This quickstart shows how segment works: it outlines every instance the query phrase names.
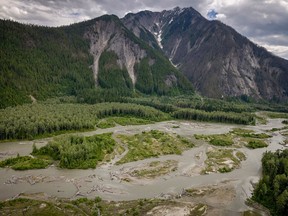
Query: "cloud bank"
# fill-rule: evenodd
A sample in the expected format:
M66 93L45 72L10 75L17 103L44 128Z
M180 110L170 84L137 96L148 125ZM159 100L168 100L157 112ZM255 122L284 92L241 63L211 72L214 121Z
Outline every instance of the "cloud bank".
M114 14L122 18L126 13L131 12L135 13L142 10L161 11L167 9L171 9L177 6L182 7L192 7L199 11L202 15L208 19L217 19L234 28L240 33L247 37L254 42L264 47L275 54L288 59L288 0L157 0L122 0L120 1L110 0L20 0L0 0L0 18L5 19L10 19L25 23L29 23L48 26L58 26L65 25L90 19L106 14Z

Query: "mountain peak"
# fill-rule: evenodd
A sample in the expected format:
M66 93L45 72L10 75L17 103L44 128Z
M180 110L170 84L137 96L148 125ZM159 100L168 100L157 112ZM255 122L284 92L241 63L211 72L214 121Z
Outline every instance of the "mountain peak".
M284 82L288 83L288 61L272 55L270 53L256 45L230 27L218 21L210 21L204 18L201 14L191 7L185 8L176 7L171 10L165 10L161 12L150 12L148 16L136 14L129 18L134 22L129 22L124 18L123 23L139 37L146 41L151 46L161 50L180 71L182 71L193 84L199 92L208 97L219 97L226 96L231 97L245 95L257 98L261 98L270 100L274 98L288 98L288 86Z

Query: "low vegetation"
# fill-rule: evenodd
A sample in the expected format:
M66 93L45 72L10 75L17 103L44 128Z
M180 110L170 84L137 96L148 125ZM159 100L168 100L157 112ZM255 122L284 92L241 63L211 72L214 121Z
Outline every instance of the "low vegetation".
M259 148L267 147L268 145L265 140L265 139L273 137L269 135L264 133L254 133L254 131L240 128L234 128L233 130L226 134L220 134L204 135L200 135L196 134L193 136L197 139L201 139L206 141L215 146L230 146L234 144L234 146L238 146L235 144L237 144L244 143L239 146L242 146L243 144L247 147L252 149Z
M263 148L268 146L268 145L265 141L256 139L250 139L247 144L246 147L253 149L259 148Z
M240 140L245 143L245 146L252 149L261 148L267 147L268 145L265 139L269 138L273 137L272 136L265 133L252 133L255 131L245 129L237 128L235 128L231 133L241 137L241 139Z
M217 146L231 146L233 143L233 137L229 134L222 134L206 135L197 135L197 134L193 136L197 139L201 139L207 141L211 144Z
M60 202L59 205L55 205L55 203L47 201L35 200L28 198L18 198L16 199L15 199L3 202L0 202L0 214L1 216L12 215L37 215L50 216L48 215L58 216L67 215L65 216L78 215L85 215L77 206L71 205L68 201L67 203L63 202Z
M254 131L253 130L249 130L240 128L234 128L232 131L232 133L241 137L253 138L260 139L265 139L270 138L273 136L263 133L254 133Z
M84 216L88 215L117 216L125 215L128 216L153 215L155 209L159 208L163 209L172 208L178 208L182 209L186 205L176 201L163 199L141 199L137 200L125 201L114 202L102 200L99 196L94 199L80 198L72 201L66 200L57 199L57 201L53 200L43 200L27 198L17 198L12 200L0 202L0 215L4 216L14 213L13 215L23 215L23 211L25 215L40 215L47 216L51 215L56 216ZM193 206L189 206L194 213L202 212L205 205L201 204L196 204L194 209Z
M190 215L201 216L202 216L206 215L208 207L207 205L200 203L196 205L196 207L195 205L191 211L190 209Z
M47 156L51 157L54 161L59 161L59 166L62 168L70 168L68 169L79 168L84 169L91 168L95 168L98 162L102 161L106 155L111 154L114 150L116 143L112 137L112 133L107 133L103 134L87 137L77 136L64 136L58 137L51 141L45 146L38 149L34 146L32 154L36 156Z
M167 160L163 162L159 161L154 161L148 164L150 165L146 166L142 167L144 168L133 170L131 174L131 175L136 177L139 178L154 178L163 175L165 175L173 171L176 171L177 169L178 162L174 160Z
M266 115L270 118L284 118L288 119L288 113L284 113L274 112L265 112L265 116Z
M267 132L273 132L287 130L288 128L288 126L283 126L285 127L275 128L270 129L272 130L267 130Z
M120 135L118 136L123 143L127 145L129 150L127 154L118 162L120 164L144 159L146 158L157 157L161 155L174 154L181 154L185 150L194 146L190 141L178 135L174 135L166 133L156 130L152 130L148 132L143 131L142 133L133 135L134 136Z
M18 156L14 158L9 158L0 162L0 167L5 168L3 167L8 167L13 169L16 170L20 170L39 169L43 169L50 165L51 164L51 160L40 159L38 158L33 158L30 156Z
M154 123L153 121L145 119L130 117L110 117L108 118L102 119L98 122L96 126L100 128L108 128L116 126L116 124L123 126L130 125L142 125L147 124Z
M269 152L264 153L262 160L262 177L254 190L252 198L255 201L261 204L269 209L272 215L279 216L284 216L288 215L288 176L288 148L282 151L278 149L275 153Z
M206 167L203 171L202 169L202 174L208 174L212 172L218 172L222 173L229 172L240 166L241 162L242 161L246 159L246 158L245 154L239 151L236 151L232 149L218 149L214 148L205 153L207 154L207 158L205 161Z
M247 210L249 211L245 211L243 214L243 216L262 216L262 214L251 210Z
M116 125L115 121L111 120L108 118L106 119L101 119L96 125L97 128L105 129L108 128L115 127Z

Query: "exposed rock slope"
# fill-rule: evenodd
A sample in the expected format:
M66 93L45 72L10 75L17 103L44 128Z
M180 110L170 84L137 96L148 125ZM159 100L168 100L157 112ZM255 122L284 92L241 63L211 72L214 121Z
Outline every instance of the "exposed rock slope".
M93 70L96 83L98 79L99 61L101 54L105 51L111 51L115 53L118 57L118 65L121 69L126 68L128 72L130 78L135 86L136 78L134 68L135 64L140 62L147 54L145 50L140 48L139 44L135 43L125 36L125 32L122 27L117 20L118 18L115 17L107 20L100 19L95 21L95 22L85 33L85 38L89 39L91 44L90 49L90 53L94 56Z
M192 8L176 8L169 11L155 12L145 11L134 14L128 14L122 19L124 24L139 37L147 41L153 47L158 46L172 62L193 84L198 91L207 96L212 97L233 96L248 95L256 98L284 100L288 98L288 61L275 56L271 54L264 49L254 44L246 38L242 36L233 29L218 21L208 21ZM150 39L152 34L153 39Z
M145 42L139 39L124 26L118 17L106 15L96 19L94 23L84 30L84 37L90 41L90 53L94 56L93 68L94 76L96 83L103 87L118 87L113 84L125 85L130 89L135 88L144 93L152 93L165 94L171 91L192 90L191 85L182 74L178 72L164 56L158 51L153 49L145 44ZM123 77L118 77L119 73L123 73ZM122 84L119 83L119 79L123 80ZM101 70L106 72L101 75ZM114 83L109 86L109 82ZM102 57L104 53L106 57ZM128 84L132 81L132 85Z

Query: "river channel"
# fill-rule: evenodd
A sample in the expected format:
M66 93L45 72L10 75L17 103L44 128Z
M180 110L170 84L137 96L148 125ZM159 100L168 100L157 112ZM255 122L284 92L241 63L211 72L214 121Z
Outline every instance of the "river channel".
M62 169L52 166L46 169L22 171L17 171L7 168L0 168L0 200L16 197L20 193L34 193L43 192L51 196L66 198L78 198L82 196L90 198L98 196L104 199L117 201L122 200L130 200L144 198L160 197L166 194L178 194L185 188L198 187L210 185L216 185L222 182L229 182L235 189L236 195L232 202L224 207L229 211L245 211L247 208L244 201L251 195L252 187L251 182L257 182L261 174L261 160L263 152L268 151L274 151L278 149L285 148L281 144L285 138L278 132L269 132L273 137L268 139L269 146L265 148L252 150L244 147L240 149L246 156L247 160L243 161L240 168L236 169L229 173L212 173L208 175L201 175L193 171L187 174L187 170L192 170L203 163L205 159L205 153L210 146L203 141L195 140L193 134L216 134L227 133L232 129L238 127L251 129L257 132L265 132L273 128L282 128L282 119L269 119L267 125L245 126L222 124L204 123L184 121L177 121L161 122L149 125L129 126L117 126L113 128L105 129L100 129L90 132L78 133L87 136L108 132L114 132L114 134L133 134L154 129L170 133L175 133L191 139L196 143L196 147L182 153L182 155L168 155L120 165L114 165L113 163L103 164L95 169L81 170L74 170ZM133 182L125 182L118 178L121 171L147 163L154 161L174 160L178 161L178 169L174 172L156 178L151 180L145 180ZM28 155L32 150L33 142L38 147L46 145L50 138L40 140L0 143L0 160L17 155ZM200 159L196 159L195 155L203 155Z

